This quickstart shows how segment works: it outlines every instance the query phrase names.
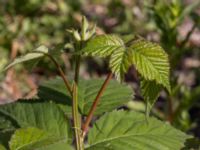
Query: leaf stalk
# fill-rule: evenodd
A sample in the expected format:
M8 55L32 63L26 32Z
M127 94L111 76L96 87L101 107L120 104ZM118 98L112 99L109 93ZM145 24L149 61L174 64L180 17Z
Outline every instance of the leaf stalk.
M84 138L88 130L89 125L91 121L95 111L100 100L100 96L101 97L109 82L112 78L113 75L111 71L107 76L107 77L104 82L97 95L95 99L89 112L85 122L82 127L83 132L83 136Z
M54 63L60 74L60 75L62 78L64 82L67 89L72 96L72 89L70 84L66 76L65 75L65 74L61 67L58 63L51 55L47 54L45 55L48 56L53 63Z

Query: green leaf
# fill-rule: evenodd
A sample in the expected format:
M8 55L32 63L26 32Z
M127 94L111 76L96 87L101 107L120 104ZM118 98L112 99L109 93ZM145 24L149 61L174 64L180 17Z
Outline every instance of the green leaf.
M57 77L57 78L47 81L43 82L39 87L38 90L38 96L43 99L49 101L53 100L52 101L56 102L60 107L67 115L71 115L71 109L72 111L71 105L72 107L72 101L71 96L68 90L67 90L65 85L63 81L60 77Z
M95 115L98 115L103 113L104 112L110 111L120 106L121 106L131 100L133 96L133 92L131 88L124 84L120 84L116 81L112 80L107 87L106 90L102 96L99 103L96 112L95 110ZM58 78L57 79L49 81L43 84L39 87L38 94L39 97L47 100L51 100L55 101L60 104L64 104L68 107L66 108L67 112L66 113L70 114L71 112L71 107L70 109L71 104L67 102L71 101L70 97L70 93L66 94L66 89L62 79ZM104 81L103 79L93 79L91 80L80 80L79 83L78 91L79 95L79 109L83 115L89 114L88 113L90 108L98 92Z
M69 145L67 143L66 138L65 140L51 137L48 133L42 130L36 128L32 128L32 127L30 128L26 128L18 129L13 135L10 142L10 149L13 150L28 150L32 149L43 150L50 150L57 149L62 150L71 149Z
M133 111L114 111L106 114L102 117L94 124L93 128L89 130L88 141L89 145L87 146L86 150L111 150L109 149L118 150L123 150L121 149L130 150L134 149L139 150L180 150L184 145L184 143L189 136L182 132L174 128L168 124L160 121L155 118L150 117L148 123L146 122L145 117L142 113L138 113Z
M103 112L107 112L119 107L125 104L133 98L133 90L125 84L120 84L116 81L115 80L111 80L102 96L101 95L100 101L97 108L95 112L96 115L102 114ZM79 98L81 102L79 106L83 114L88 114L89 111L96 96L102 85L104 81L105 80L99 79L94 79L92 80L83 80L81 85L81 81L80 83L79 94Z
M169 79L169 70L170 66L169 63L168 56L162 48L157 44L153 43L143 40L136 40L131 46L128 51L129 51L126 59L128 59L128 63L134 64L134 65L138 71L145 80L149 80L151 81L155 80L157 84L163 85L170 93L171 91L171 89Z
M83 49L80 51L84 53L84 55L89 56L87 55L102 57L110 56L115 50L120 48L124 47L124 44L122 40L116 35L100 35L88 41L84 49Z
M5 115L8 120L12 120L14 123L15 121L19 128L20 127L35 127L41 129L42 129L50 134L54 135L56 137L65 137L67 140L69 137L69 121L62 111L53 103L46 102L42 102L38 100L29 100L23 101L19 100L18 102L8 104L0 106L0 114Z
M4 69L6 70L15 65L23 62L29 61L35 59L37 59L43 57L47 52L48 54L48 48L44 46L41 46L39 47L31 52L30 52L27 54L23 56L17 58Z
M162 88L162 86L161 85L157 85L155 81L152 81L142 80L140 84L141 90L142 95L146 103L146 116L148 116L152 107L156 101Z
M46 138L48 137L48 133L42 130L36 128L30 127L28 128L23 128L16 130L14 134L13 134L9 143L9 146L11 150L19 150L24 148L22 147L28 146L26 145L31 144Z

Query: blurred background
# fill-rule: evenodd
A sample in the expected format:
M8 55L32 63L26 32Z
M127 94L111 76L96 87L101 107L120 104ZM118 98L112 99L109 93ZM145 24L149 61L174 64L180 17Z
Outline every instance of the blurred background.
M42 80L54 78L58 73L52 63L47 59L42 60L36 64L27 65L22 64L3 72L3 68L16 57L24 54L42 44L51 47L61 43L67 44L69 41L69 36L65 29L75 28L79 28L82 15L85 15L92 24L97 23L97 34L110 33L114 33L122 35L139 35L151 41L160 43L169 55L171 67L171 74L172 94L170 95L163 91L152 112L152 114L163 120L170 122L177 128L191 134L195 137L191 144L198 145L200 136L200 0L105 0L8 0L0 0L0 96L0 104L14 101L21 97L26 98L30 98L36 94L38 85ZM109 71L107 61L96 58L85 58L81 65L81 73L82 78L100 77L105 75ZM144 104L140 95L138 80L136 70L132 67L128 72L125 79L127 83L131 85L136 94L134 100L128 103L125 107L140 111L144 111ZM72 57L69 53L70 46L58 61L65 70L69 77L73 72Z

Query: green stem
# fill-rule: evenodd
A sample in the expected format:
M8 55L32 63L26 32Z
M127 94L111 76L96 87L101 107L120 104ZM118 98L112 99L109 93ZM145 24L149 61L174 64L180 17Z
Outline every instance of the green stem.
M105 89L109 82L112 78L113 75L112 72L110 72L107 77L98 93L96 97L90 110L85 122L82 127L83 132L83 136L84 138L86 134L90 123L94 114L95 111L100 100L100 98L102 95Z
M74 80L78 85L79 79L79 74L80 66L81 56L77 56L76 58L76 62L75 75Z
M74 127L75 136L76 148L78 150L83 150L83 138L81 136L80 121L80 119L78 111L78 91L76 82L74 82L73 87L73 95L72 110L73 119Z
M75 135L76 149L79 150L84 150L84 143L81 132L81 119L78 109L78 90L79 74L80 66L81 56L76 56L75 60L76 60L75 72L73 88L73 94L72 99L73 97L72 107L72 111L74 127ZM82 47L82 41L80 44L80 50Z

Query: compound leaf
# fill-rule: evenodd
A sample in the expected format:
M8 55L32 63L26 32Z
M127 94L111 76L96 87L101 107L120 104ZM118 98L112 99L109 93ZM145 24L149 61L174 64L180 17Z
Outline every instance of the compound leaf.
M146 80L150 80L150 81L154 80L159 84L163 85L169 92L171 91L170 87L169 78L169 67L170 69L169 63L168 56L164 50L157 44L141 39L131 41L131 45L125 45L121 38L115 35L100 35L102 36L97 36L93 39L87 43L86 47L80 52L82 52L86 55L96 56L103 57L110 56L110 60L109 64L110 68L115 75L116 75L117 79L122 80L124 75L127 71L130 66L134 65L138 71Z

